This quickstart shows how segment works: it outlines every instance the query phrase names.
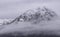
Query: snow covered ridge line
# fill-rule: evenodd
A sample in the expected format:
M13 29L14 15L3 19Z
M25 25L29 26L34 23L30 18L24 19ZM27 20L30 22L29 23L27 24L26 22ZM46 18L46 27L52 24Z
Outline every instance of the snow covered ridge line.
M19 16L15 18L15 19L10 22L6 23L9 24L16 22L25 22L36 23L40 23L42 21L48 21L53 20L56 16L57 18L57 14L53 11L45 7L41 8L40 7L36 9L35 10L31 9L28 10Z
M6 24L12 21L14 19L0 19L0 25Z

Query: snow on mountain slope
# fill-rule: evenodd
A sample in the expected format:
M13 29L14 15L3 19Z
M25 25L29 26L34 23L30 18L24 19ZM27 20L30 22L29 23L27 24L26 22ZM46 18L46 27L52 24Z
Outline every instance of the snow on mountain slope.
M0 25L2 25L13 20L14 19L0 19Z

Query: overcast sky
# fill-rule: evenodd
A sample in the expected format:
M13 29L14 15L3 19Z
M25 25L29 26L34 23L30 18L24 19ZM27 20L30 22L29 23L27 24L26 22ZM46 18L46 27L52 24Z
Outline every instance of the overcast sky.
M41 6L45 6L53 10L58 14L60 14L60 0L0 0L0 18L15 18L21 14L23 12L28 9L30 9L33 8L31 9Z

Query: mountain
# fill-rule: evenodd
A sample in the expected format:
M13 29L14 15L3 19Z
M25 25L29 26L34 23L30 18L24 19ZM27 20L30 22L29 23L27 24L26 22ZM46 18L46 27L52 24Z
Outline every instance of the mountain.
M35 9L30 9L25 12L19 16L15 18L15 19L10 22L7 22L7 24L10 24L16 22L25 22L36 23L36 24L41 22L42 21L50 21L54 19L57 15L55 12L45 7L41 8L39 7Z
M60 37L60 30L59 32L60 28L60 18L56 20L53 19L57 18L57 14L53 11L45 7L41 8L40 7L36 9L31 10L33 9L30 9L25 12L19 16L9 22L10 21L5 21L3 25L1 26L0 27L0 37ZM47 21L47 23L43 23L41 24L42 21ZM14 23L18 22L17 23L17 24ZM32 23L34 24L29 24ZM52 21L53 20L55 21ZM49 21L49 22L48 23L48 21ZM21 22L23 23L20 23ZM28 24L28 22L29 22L29 23ZM36 24L36 25L35 26L35 24Z

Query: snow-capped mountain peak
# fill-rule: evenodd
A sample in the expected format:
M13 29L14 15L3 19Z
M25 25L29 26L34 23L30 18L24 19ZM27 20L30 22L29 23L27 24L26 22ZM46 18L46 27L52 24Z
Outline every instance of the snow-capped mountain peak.
M45 7L41 8L39 7L35 9L30 9L24 12L24 13L17 17L15 19L8 23L9 24L16 22L29 22L32 23L30 22L36 23L40 22L39 23L42 21L47 21L51 20L58 15L53 11Z

